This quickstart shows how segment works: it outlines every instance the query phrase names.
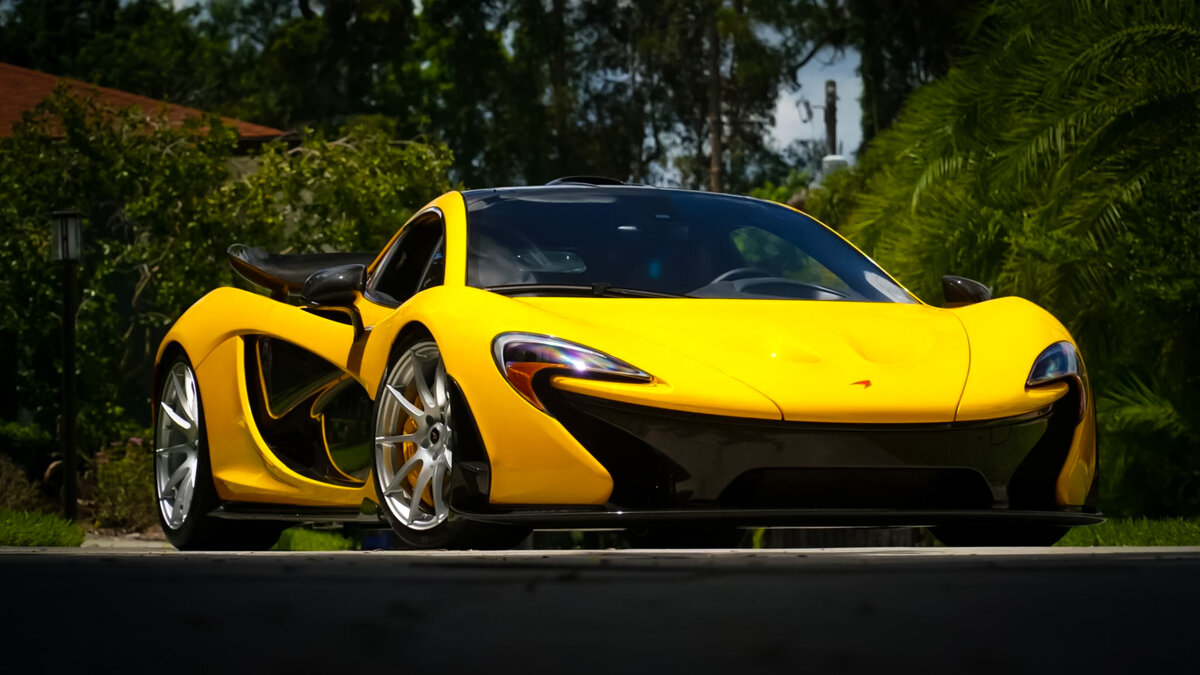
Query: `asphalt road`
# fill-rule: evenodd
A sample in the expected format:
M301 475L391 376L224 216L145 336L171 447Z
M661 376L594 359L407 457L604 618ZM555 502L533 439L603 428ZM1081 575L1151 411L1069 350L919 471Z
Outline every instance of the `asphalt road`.
M461 553L358 552L344 553L174 554L96 550L60 552L0 549L1 672L35 672L392 673L794 673L910 672L999 673L1196 672L1200 616L1200 549L975 550L903 549L774 550L713 553L645 551Z

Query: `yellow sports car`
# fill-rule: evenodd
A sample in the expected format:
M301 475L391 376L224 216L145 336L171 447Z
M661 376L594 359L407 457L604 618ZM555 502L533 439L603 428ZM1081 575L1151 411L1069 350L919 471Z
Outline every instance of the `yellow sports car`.
M179 549L265 547L287 521L388 522L406 546L425 548L503 547L514 544L534 528L626 528L645 545L728 543L739 528L781 526L929 526L947 544L1050 544L1072 526L1097 522L1094 406L1082 360L1068 331L1048 313L1021 298L991 299L986 286L958 277L945 277L946 307L925 305L834 231L789 207L743 197L630 185L578 176L542 186L450 192L417 212L378 254L275 255L237 244L229 252L235 270L271 294L219 287L181 316L159 347L153 403L156 414L156 484L163 530Z

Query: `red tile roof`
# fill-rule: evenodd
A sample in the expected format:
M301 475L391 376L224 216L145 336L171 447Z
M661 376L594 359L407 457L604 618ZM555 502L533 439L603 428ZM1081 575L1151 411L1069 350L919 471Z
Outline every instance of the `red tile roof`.
M77 80L57 76L0 62L0 137L13 136L12 125L20 121L22 112L33 110L40 102L51 94L60 81L65 82L75 95L98 97L102 101L118 107L138 106L147 113L165 109L166 116L172 126L179 126L185 119L204 115L202 111L178 105L164 103L154 99L109 88L96 86ZM222 117L223 123L236 128L242 140L265 140L285 135L283 131L234 119Z

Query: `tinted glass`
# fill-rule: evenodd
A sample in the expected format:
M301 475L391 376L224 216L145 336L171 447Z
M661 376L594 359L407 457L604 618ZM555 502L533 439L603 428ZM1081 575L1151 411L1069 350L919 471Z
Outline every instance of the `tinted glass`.
M915 301L862 254L811 218L784 207L759 200L696 192L640 188L548 187L468 192L468 285L484 288L519 285L603 286L694 297L771 298L908 302ZM529 289L532 294L555 295L555 289Z
M445 255L437 255L441 250L444 228L440 217L429 215L408 225L371 282L371 292L380 299L391 304L401 304L420 290L443 283L441 273L445 265L434 264L431 271L431 260L438 263Z

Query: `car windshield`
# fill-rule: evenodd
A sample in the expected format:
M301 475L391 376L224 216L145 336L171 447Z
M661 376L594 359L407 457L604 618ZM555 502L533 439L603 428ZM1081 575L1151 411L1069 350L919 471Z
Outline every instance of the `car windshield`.
M556 186L552 187L470 191L465 193L468 209L468 285L510 294L543 295L620 295L630 297L687 296L691 297L832 300L911 303L916 301L861 253L808 216L770 202L710 193L638 187Z

